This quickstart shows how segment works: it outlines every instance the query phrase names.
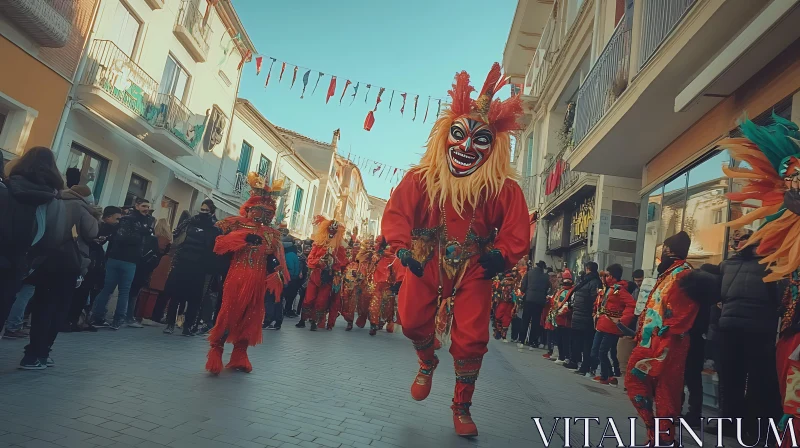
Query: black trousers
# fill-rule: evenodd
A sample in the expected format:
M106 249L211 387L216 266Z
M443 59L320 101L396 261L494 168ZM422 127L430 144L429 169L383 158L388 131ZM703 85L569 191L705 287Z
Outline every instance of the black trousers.
M10 267L7 269L0 269L0 325L4 325L8 318L11 309L14 303L16 295L22 284L22 276L17 267Z
M84 309L90 309L96 297L102 289L103 285L102 281L104 276L104 272L100 273L96 271L89 271L86 275L80 287L74 290L67 318L67 322L71 324L77 324L81 314Z
M563 327L557 327L555 331L556 337L556 342L558 349L558 357L560 361L564 361L568 359L572 360L571 351L571 328Z
M720 381L721 416L733 418L743 418L743 431L755 436L759 432L757 418L761 416L762 422L761 434L767 434L766 421L768 417L779 419L783 414L779 389L775 351L775 333L749 333L742 331L721 331L721 365L718 372Z
M541 330L540 320L543 309L543 305L537 304L530 302L525 302L523 308L523 313L521 326L522 332L520 338L525 344L525 336L528 335L528 344L531 345L536 344Z
M591 364L591 350L594 338L595 330L593 329L579 329L573 328L571 341L572 345L571 360L576 363L581 362L580 371L586 373L590 370Z
M32 301L32 314L29 344L25 348L25 357L47 358L54 343L61 326L66 322L67 316L75 286L77 275L61 272L39 272L34 281L36 288Z
M705 359L704 352L705 341L701 335L690 335L690 345L685 365L684 378L685 385L688 390L688 415L699 418L702 414L703 401L702 374Z
M284 289L283 294L284 302L284 314L286 314L293 311L292 306L295 298L300 288L302 280L300 279L292 279L289 283Z
M521 333L522 318L515 315L512 319L511 328L511 338L513 342L519 340Z
M171 299L168 307L167 322L168 325L175 325L178 308L186 304L186 311L184 315L184 321L183 332L188 333L195 323L203 293L206 277L203 272L194 272L190 270L173 269L170 273L165 288Z

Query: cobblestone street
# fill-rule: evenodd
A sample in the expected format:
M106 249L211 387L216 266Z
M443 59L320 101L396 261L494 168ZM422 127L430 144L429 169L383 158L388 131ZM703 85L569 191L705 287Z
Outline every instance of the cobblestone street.
M227 447L432 447L514 447L543 446L531 416L542 416L548 436L553 416L625 417L635 415L622 389L597 385L541 358L542 350L518 351L515 345L492 341L479 378L472 411L481 435L473 440L460 439L453 434L450 404L454 382L451 357L440 351L441 362L429 399L415 403L407 393L417 367L410 343L400 334L381 333L370 338L364 329L345 333L342 320L332 332L295 329L295 320L287 320L282 330L264 333L264 344L249 350L254 369L251 374L228 372L213 378L203 370L207 345L204 339L162 335L160 327L59 335L52 355L57 366L38 372L16 370L25 341L0 341L0 446L45 447L169 447L182 448ZM577 425L570 434L573 441L583 440ZM592 441L597 444L602 428L592 431ZM225 362L232 347L226 346Z

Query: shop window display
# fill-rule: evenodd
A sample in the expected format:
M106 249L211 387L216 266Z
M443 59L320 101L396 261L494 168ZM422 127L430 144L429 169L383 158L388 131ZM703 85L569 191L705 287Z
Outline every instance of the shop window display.
M691 237L692 243L690 247L688 261L697 267L705 263L718 264L724 259L726 235L725 228L720 225L722 221L727 221L727 217L728 201L724 195L728 192L729 180L722 171L723 165L727 166L731 160L726 150L707 159L690 170L688 174L688 187L683 228Z

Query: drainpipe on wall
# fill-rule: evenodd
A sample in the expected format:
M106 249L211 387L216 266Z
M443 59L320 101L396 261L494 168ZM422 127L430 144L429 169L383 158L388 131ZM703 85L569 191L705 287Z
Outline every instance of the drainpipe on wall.
M89 32L83 47L77 68L68 93L67 98L51 147L57 161L61 150L61 145L66 124L75 101L74 99L76 87L80 81L88 58L88 51L94 35L99 24L98 18L102 0L97 0L92 13L92 17L89 29Z

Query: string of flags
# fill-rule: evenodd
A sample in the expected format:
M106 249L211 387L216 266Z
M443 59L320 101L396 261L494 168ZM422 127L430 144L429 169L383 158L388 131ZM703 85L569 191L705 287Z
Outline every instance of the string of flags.
M354 164L364 173L371 175L380 179L385 179L391 183L397 184L403 177L406 174L407 170L365 157L357 155L352 155L348 154L347 160Z
M432 104L436 106L436 118L440 114L443 99L408 92L375 85L371 83L366 83L286 62L270 56L258 55L255 59L256 75L260 77L265 61L269 61L264 84L264 88L269 87L275 65L279 65L278 83L281 83L287 68L292 67L289 90L292 90L296 82L299 71L304 71L302 77L302 89L300 93L300 99L304 99L308 85L312 77L312 73L316 73L317 77L310 95L314 95L323 77L329 78L325 101L327 105L337 94L337 87L342 86L338 102L340 106L347 95L351 98L347 106L353 105L359 93L359 88L363 93L363 100L365 104L369 104L369 98L373 88L377 92L374 105L368 112L364 124L364 130L370 131L375 122L375 116L382 101L384 93L390 96L387 112L391 112L395 95L399 94L402 100L400 111L401 116L404 116L407 100L410 95L413 100L413 110L412 121L416 121L421 96L426 105L422 122L426 124L429 114L429 110Z

